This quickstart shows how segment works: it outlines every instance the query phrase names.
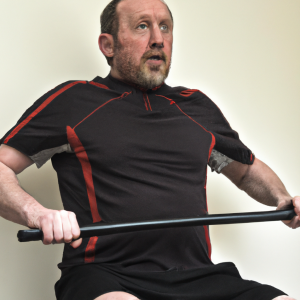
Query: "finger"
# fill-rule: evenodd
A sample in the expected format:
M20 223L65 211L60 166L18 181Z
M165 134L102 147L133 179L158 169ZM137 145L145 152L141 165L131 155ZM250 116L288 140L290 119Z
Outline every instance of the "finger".
M77 239L80 235L80 230L75 213L71 212L68 215L71 226L72 233L72 237L75 239Z
M81 245L82 241L82 238L79 239L75 241L70 244L73 248L77 248Z
M284 223L289 227L293 229L297 229L296 228L300 227L300 220L299 216L295 216L292 220L286 221L281 221Z
M66 212L68 211L62 210L60 211L60 215L62 223L63 237L63 241L66 243L70 243L72 241L72 237L71 226L70 221L68 215L70 213Z
M61 216L59 211L55 211L54 215L53 224L54 241L58 243L62 243L63 241L63 232Z
M48 245L52 243L53 239L53 228L52 217L49 221L48 217L47 219L45 219L41 222L42 228L41 228L43 232L43 244Z
M299 196L295 196L297 197L294 197L292 201L293 201L293 202L294 209L296 213L300 218L300 198Z

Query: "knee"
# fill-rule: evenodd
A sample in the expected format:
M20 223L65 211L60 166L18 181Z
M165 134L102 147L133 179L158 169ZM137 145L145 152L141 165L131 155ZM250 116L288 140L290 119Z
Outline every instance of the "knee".
M280 296L273 299L274 300L296 300L294 298L287 296Z
M139 299L132 295L128 293L124 292L111 292L100 296L93 300L139 300Z

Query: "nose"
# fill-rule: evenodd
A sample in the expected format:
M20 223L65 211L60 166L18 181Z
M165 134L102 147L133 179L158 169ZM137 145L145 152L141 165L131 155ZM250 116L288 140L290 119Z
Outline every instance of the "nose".
M150 48L152 49L159 48L159 49L164 48L164 41L162 33L158 25L157 25L153 27L151 31L151 35L149 43Z

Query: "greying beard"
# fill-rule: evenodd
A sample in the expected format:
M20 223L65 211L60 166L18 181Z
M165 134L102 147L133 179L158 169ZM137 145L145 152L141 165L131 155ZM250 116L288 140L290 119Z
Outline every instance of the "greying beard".
M139 70L136 74L135 80L137 85L145 89L151 89L155 87L160 86L168 76L168 70L165 71L167 72L160 72L160 66L153 66L149 68L151 72L150 72Z
M132 58L132 56L127 53L119 48L115 56L116 69L117 69L119 73L122 77L125 82L137 85L140 88L147 89L151 89L158 86L162 84L167 77L169 72L169 67L163 67L161 70L161 66L150 66L148 70L143 57L141 60L141 64L137 66L134 65ZM164 60L166 64L166 58L164 53Z

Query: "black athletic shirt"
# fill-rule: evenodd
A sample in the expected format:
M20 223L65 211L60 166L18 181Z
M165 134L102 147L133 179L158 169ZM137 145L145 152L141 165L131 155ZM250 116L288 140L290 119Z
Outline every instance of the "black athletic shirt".
M207 164L213 148L232 159L247 164L252 164L254 159L251 151L242 144L236 132L232 130L218 107L205 95L199 91L180 87L173 88L165 84L151 90L142 90L117 80L110 76L103 78L97 77L92 81L69 81L58 86L41 97L27 110L15 126L4 136L0 142L15 148L30 157L39 167L51 157L53 166L57 173L63 205L66 210L75 212L80 226L98 222L125 222L173 218L197 217L207 212L206 193L206 180ZM66 243L60 268L92 262L118 264L132 269L153 271L173 268L186 269L211 265L210 255L211 251L208 227L197 226L185 228L163 229L131 233L115 234L99 237L85 238L80 248L74 249Z

